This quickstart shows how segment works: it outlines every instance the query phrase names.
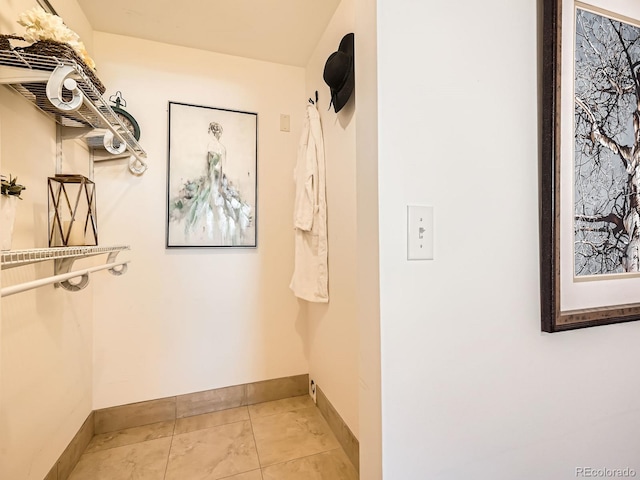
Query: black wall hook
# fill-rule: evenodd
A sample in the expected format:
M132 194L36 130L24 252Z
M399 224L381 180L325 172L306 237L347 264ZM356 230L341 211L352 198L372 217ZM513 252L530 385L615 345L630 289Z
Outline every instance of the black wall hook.
M312 104L317 104L318 102L318 92L316 89L315 94L315 103L314 100L311 98L309 98L309 102Z

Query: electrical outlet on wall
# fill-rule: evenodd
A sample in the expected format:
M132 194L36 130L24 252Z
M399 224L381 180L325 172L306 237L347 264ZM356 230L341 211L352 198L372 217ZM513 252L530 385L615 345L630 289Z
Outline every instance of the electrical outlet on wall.
M310 381L309 390L309 394L314 402L315 403L317 403L316 394L317 386L314 380L312 378Z

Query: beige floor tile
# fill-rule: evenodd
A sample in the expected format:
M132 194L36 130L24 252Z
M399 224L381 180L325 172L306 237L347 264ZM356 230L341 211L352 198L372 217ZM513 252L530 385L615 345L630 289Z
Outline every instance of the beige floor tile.
M358 475L345 454L341 449L338 449L299 459L263 468L263 480L358 480Z
M131 428L114 432L100 434L93 437L86 450L85 453L92 453L98 451L160 438L172 436L174 432L174 421L167 421L144 426Z
M177 419L176 423L175 434L181 434L212 427L247 420L249 420L249 415L246 407L239 407L226 410Z
M249 406L249 412L252 419L264 416L289 412L311 407L315 406L314 405L313 401L309 395L302 395L304 396L293 397L285 399L262 403Z
M223 478L222 480L262 480L263 478L260 470L255 470L250 472Z
M182 434L174 436L167 469L166 480L215 480L250 471L260 468L250 421L244 421Z
M252 420L253 429L261 465L266 466L338 448L339 444L323 418L317 408L312 407L285 413L256 418Z
M67 480L163 480L166 468L172 437L167 437L136 444L113 448L83 455Z

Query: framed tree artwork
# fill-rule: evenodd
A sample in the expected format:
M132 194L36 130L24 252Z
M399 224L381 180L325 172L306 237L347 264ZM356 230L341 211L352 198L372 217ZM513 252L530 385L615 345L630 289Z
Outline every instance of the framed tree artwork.
M173 102L169 102L168 202L166 247L256 247L257 195L257 114L253 113Z
M541 168L541 303L543 331L553 332L640 319L640 3L636 0L594 0L587 3L573 0L544 0L543 27L543 58Z

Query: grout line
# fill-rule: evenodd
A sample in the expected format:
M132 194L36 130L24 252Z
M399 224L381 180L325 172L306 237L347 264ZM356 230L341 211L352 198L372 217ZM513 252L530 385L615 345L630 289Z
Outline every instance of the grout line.
M167 475L169 462L170 460L170 456L173 444L174 436L172 434L171 439L170 446L167 455L167 461L165 467L165 471L163 476L163 480L165 480ZM178 423L174 421L174 433L175 431L175 424Z
M172 435L172 442L173 440L174 435L175 437L177 425L178 421L178 419L174 414L174 425ZM175 413L177 414L177 410ZM176 403L177 405L177 400Z
M253 426L253 419L252 421L251 416L249 413L249 420L252 434L254 441L254 445L255 447L260 469L261 477L262 475L262 461L261 461L256 438Z
M273 467L271 466L281 465L289 463L316 456L328 453L330 452L342 450L344 452L341 446L333 448L302 456L280 462L274 463L266 466L263 468Z
M219 478L218 480L223 480L232 478L236 478L237 476L242 475L253 472L258 471L260 472L262 479L262 473L261 469L254 469L248 471L236 473L231 475Z
M178 397L177 395L173 397L174 399L174 412L173 416L174 422L177 422L178 417L177 416L177 411ZM175 429L175 423L174 425L174 431Z
M174 422L169 449L167 455L167 461L165 467L165 471L163 476L163 480L165 480L167 475L171 452L173 444L173 441L175 437L175 433L177 426L178 419L177 416L177 397L176 395L174 406L174 417L173 422Z

